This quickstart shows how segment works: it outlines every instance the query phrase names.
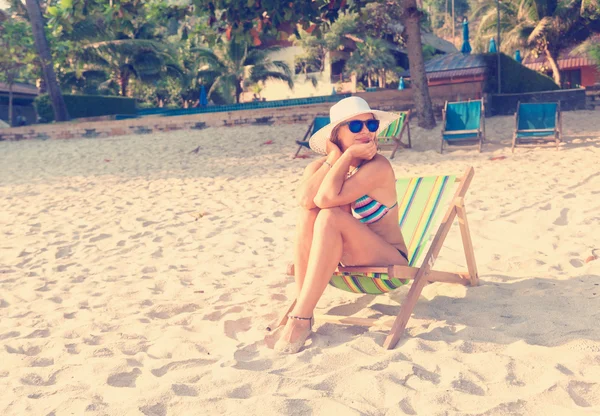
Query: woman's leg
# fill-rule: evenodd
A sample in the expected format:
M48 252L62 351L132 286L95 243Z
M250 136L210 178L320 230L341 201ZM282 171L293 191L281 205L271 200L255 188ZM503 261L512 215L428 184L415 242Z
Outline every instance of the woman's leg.
M350 214L338 208L322 209L318 214L314 226L314 231L310 253L305 275L296 304L290 315L302 317L311 317L318 302L339 262L343 259L345 265L357 265L386 266L393 264L406 265L406 261L395 248L369 229L366 225L359 222ZM281 337L281 343L288 342L292 343L306 336L310 322L305 320L289 319Z
M320 210L319 208L309 209L300 207L298 215L298 219L296 225L296 229L294 261L294 273L297 290L296 300L297 299L301 291L304 280L313 238L313 232L315 221Z

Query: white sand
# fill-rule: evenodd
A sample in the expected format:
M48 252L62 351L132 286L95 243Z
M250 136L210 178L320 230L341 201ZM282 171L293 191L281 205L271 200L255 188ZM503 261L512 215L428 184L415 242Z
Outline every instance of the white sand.
M284 311L294 293L293 279L283 273L292 258L295 214L294 191L307 160L289 160L306 126L242 127L111 138L0 143L0 415L214 415L219 414L416 415L581 415L600 414L600 260L584 262L594 248L600 248L600 113L584 111L565 114L566 143L558 152L552 149L519 149L512 155L509 145L513 123L511 116L487 119L489 143L481 154L469 147L439 155L439 128L430 133L413 127L414 150L400 152L392 162L398 176L462 172L471 164L476 173L466 200L481 285L473 288L438 283L426 287L408 324L407 335L391 352L381 348L385 332L317 323L315 335L304 350L293 356L278 356L264 345L265 327ZM361 316L395 315L406 289L384 297L352 295L329 287L318 307L335 314L354 312L371 305ZM458 227L452 228L435 269L454 271L466 270ZM206 213L197 222L191 214ZM504 154L505 160L488 160Z

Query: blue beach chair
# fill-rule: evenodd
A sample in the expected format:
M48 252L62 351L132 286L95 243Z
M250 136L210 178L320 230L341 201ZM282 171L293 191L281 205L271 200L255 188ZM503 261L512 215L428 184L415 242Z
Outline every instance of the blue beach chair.
M520 103L519 101L515 115L515 130L513 135L512 152L517 145L546 143L554 141L557 149L561 140L562 132L562 121L560 107L560 102L534 103Z
M325 126L331 122L329 116L317 116L309 126L302 140L296 140L296 142L299 146L297 151L293 157L296 158L303 147L309 149L310 149L308 140L312 135Z
M483 99L479 100L471 100L464 102L446 102L443 112L443 122L441 146L441 153L443 153L444 145L463 144L467 144L471 142L478 143L480 153L485 139L485 127L484 106Z

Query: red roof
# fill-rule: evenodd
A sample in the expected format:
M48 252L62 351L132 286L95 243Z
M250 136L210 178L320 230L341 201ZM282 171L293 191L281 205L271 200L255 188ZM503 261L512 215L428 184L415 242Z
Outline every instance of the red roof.
M572 54L572 51L580 45L575 45L560 52L557 60L557 64L561 70L573 69L588 66L596 66L596 62L584 53ZM545 54L541 54L537 57L530 54L523 61L523 65L534 70L539 70L543 68L550 69L550 65L547 61ZM600 42L600 35L594 35L589 39L593 42Z

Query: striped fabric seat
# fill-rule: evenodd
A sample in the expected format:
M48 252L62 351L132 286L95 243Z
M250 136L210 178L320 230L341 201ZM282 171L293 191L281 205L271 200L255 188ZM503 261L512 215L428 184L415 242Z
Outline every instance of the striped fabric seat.
M417 263L423 254L437 227L440 213L445 208L454 188L456 176L434 176L430 177L406 178L396 180L396 184L399 212L399 222L408 251L409 266L416 267ZM378 294L386 293L408 283L409 280L390 278L384 273L374 273L356 274L335 272L329 283L336 288L355 293Z
M393 139L398 136L402 129L406 118L406 113L400 113L400 117L392 122L389 126L378 135L378 143L381 145L391 144L395 144Z

